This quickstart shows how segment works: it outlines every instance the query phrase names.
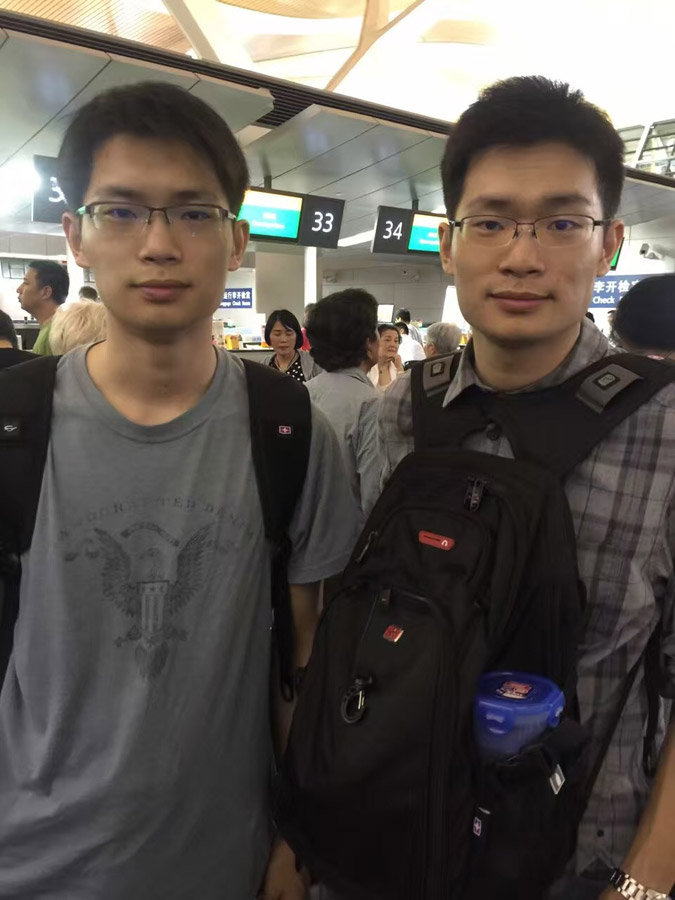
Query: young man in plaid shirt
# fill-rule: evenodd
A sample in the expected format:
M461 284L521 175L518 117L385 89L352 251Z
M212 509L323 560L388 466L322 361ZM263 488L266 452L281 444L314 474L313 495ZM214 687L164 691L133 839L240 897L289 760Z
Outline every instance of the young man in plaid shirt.
M474 333L444 401L446 408L471 384L488 391L513 392L553 387L613 351L605 337L585 316L597 277L605 275L624 234L623 224L616 219L623 183L623 146L607 116L567 87L539 78L514 78L486 90L454 127L441 169L449 224L441 226L441 258L445 271L454 276L461 311ZM662 698L675 697L675 385L669 385L615 429L565 481L576 532L580 573L588 591L589 619L580 649L579 694L581 712L597 748L616 714L628 676L660 622L662 629L660 653ZM554 886L550 898L570 900L622 897L665 898L675 881L675 738L666 736L668 702L661 702L658 742L661 752L657 778L650 782L643 773L643 739L647 718L647 692L640 668L611 741L581 826L577 854L566 878ZM386 459L385 478L413 447L410 378L407 374L390 387L381 406L379 428ZM507 439L493 428L471 436L465 447L512 457ZM608 885L615 867L627 873L616 890ZM630 879L651 890L641 894Z

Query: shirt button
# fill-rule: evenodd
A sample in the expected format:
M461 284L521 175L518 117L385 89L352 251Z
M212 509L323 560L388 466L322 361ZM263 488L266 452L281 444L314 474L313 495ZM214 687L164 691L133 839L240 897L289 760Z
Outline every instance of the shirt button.
M485 430L485 434L488 439L495 442L499 440L502 434L502 430L499 424L495 422L489 422Z

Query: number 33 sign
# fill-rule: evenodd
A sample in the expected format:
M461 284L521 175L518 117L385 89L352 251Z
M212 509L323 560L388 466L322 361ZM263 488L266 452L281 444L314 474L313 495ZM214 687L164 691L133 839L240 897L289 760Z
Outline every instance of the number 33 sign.
M298 239L298 243L308 246L314 246L328 248L335 248L338 242L344 207L344 201L336 198L330 198L308 195L304 197Z

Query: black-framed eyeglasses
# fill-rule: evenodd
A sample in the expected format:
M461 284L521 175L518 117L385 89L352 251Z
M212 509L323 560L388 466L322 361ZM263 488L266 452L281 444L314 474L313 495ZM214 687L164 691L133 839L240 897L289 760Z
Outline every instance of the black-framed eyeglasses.
M598 220L586 215L562 214L541 217L531 222L520 222L509 217L485 214L468 216L458 220L449 220L450 224L459 229L462 238L473 246L503 247L521 235L521 228L528 226L533 237L537 239L542 246L559 248L578 246L590 239L596 227L608 225L612 220L608 219Z
M155 212L162 213L167 224L181 235L195 237L219 231L226 220L236 221L237 217L229 210L218 205L197 203L159 207L154 207L133 203L100 201L89 204L78 209L77 213L81 216L88 215L96 229L109 234L126 235L139 235L150 223Z

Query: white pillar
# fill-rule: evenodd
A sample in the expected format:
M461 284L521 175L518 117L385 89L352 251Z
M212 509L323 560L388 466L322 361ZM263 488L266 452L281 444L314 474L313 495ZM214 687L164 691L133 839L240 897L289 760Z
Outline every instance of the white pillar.
M319 296L318 265L318 251L316 247L306 247L304 255L304 280L305 284L304 295L304 306L318 302Z
M261 250L257 248L255 260L255 298L256 312L264 314L266 318L274 309L285 308L292 312L302 322L304 311L304 255L300 253L286 253L272 249Z
M455 285L447 285L441 321L451 323L460 327L463 332L468 332L471 328L462 315L457 296L457 291Z

